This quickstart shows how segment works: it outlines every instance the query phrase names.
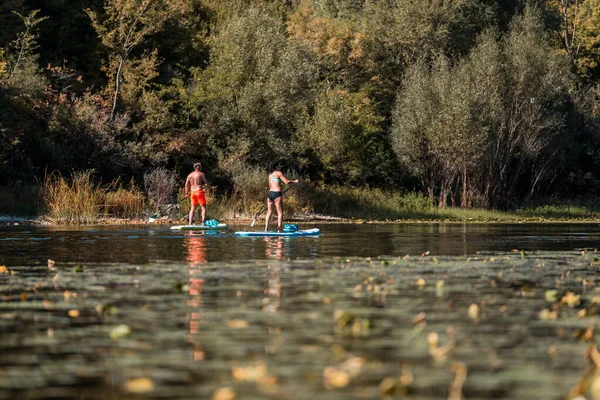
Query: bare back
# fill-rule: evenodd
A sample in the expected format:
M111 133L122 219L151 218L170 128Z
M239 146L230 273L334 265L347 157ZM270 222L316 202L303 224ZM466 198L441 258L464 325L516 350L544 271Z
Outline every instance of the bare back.
M186 187L189 187L191 191L195 191L202 190L204 185L205 183L206 185L206 180L205 176L202 172L198 171L193 171L188 175L186 183Z

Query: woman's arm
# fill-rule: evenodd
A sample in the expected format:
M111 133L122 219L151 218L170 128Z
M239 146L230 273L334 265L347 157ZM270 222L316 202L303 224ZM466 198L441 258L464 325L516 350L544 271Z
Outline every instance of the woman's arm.
M284 176L282 172L278 172L279 177L285 184L294 183L298 183L298 179L294 180L289 180Z

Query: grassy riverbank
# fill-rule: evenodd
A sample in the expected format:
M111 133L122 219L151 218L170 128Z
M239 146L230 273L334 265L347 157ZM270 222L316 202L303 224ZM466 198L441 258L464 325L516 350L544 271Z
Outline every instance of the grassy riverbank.
M286 219L331 221L378 222L509 222L595 221L600 219L600 204L594 199L560 202L552 200L523 206L506 211L473 208L469 209L448 207L440 208L433 206L430 199L418 193L385 192L379 189L327 186L305 183L289 191L285 197L285 207ZM15 216L25 216L57 224L126 223L145 223L150 215L157 214L157 209L148 200L143 190L134 183L125 186L116 181L103 185L94 181L90 173L79 173L68 179L58 176L50 176L39 186L32 185L18 188L6 187L0 189L0 214ZM262 191L223 193L210 187L207 191L209 217L227 221L241 221L248 220L265 205ZM159 207L163 222L181 220L189 211L188 201L183 201L177 206L165 212L166 204ZM184 198L182 191L176 198Z

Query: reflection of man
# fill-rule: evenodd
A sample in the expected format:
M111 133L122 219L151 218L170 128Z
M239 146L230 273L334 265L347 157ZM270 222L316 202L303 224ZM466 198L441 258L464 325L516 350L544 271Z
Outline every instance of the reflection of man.
M187 260L190 264L189 275L189 294L191 297L187 304L193 309L190 313L190 335L198 334L201 323L201 313L197 310L203 305L201 296L203 291L204 281L202 278L196 278L195 276L202 273L200 265L206 262L206 246L205 239L202 234L196 234L192 232L188 232L188 237L184 242L188 252ZM200 360L204 359L204 352L201 346L195 346L194 353L194 360Z
M186 233L188 236L184 242L188 252L187 261L192 264L205 263L206 261L206 246L205 239L201 233L197 233L186 231Z

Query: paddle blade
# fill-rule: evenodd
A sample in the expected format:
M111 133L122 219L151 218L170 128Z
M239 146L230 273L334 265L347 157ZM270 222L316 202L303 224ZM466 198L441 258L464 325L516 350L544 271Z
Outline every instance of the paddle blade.
M148 222L153 223L151 222L155 222L158 217L158 214L155 214L153 215L148 218Z
M250 225L250 227L253 227L257 221L257 217L255 216L252 221Z

